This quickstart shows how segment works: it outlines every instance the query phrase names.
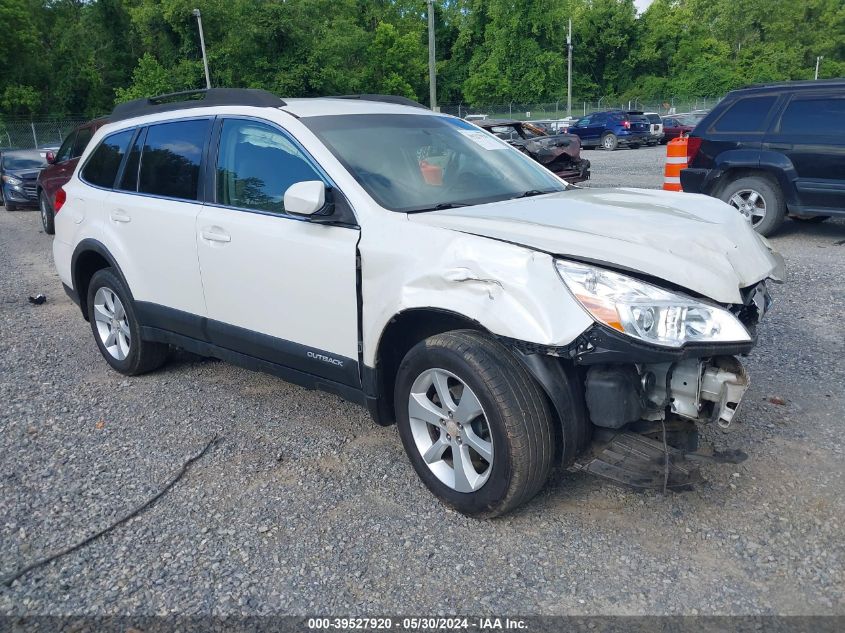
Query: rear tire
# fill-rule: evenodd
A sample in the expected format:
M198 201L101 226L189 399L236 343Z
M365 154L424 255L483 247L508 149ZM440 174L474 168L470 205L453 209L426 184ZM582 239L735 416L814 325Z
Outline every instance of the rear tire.
M764 236L769 236L779 228L785 217L785 201L778 185L768 177L755 175L739 178L726 184L720 193L719 198L734 207L748 219L755 231Z
M617 149L618 145L618 137L614 134L609 132L604 135L601 140L601 144L604 149L608 151L613 151Z
M398 370L394 393L398 430L407 454L418 475L433 494L460 512L473 517L492 517L504 514L531 499L547 481L555 449L552 422L546 398L538 384L503 345L481 332L458 330L433 336L419 343L407 353ZM458 476L458 467L469 475ZM455 460L455 451L464 457Z
M94 339L102 355L112 368L123 374L133 376L151 371L161 366L167 359L168 349L166 345L142 340L140 328L130 293L116 273L110 267L96 271L89 285L87 296L87 311Z
M51 235L55 234L54 217L54 212L50 204L44 191L42 190L39 194L39 208L43 227L46 234Z

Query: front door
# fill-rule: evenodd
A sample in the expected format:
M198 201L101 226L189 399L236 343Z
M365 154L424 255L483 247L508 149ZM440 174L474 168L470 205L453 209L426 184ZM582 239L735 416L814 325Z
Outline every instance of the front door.
M209 340L216 345L350 386L361 386L358 370L358 324L356 258L359 229L350 227L321 224L285 212L283 196L289 186L299 181L328 180L294 139L275 125L251 119L226 118L218 123L213 201L205 205L198 219L196 239L209 320L207 327Z

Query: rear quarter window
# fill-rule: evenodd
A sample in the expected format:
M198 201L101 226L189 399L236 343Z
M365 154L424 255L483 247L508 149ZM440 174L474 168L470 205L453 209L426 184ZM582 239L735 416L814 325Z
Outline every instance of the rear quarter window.
M106 188L113 188L118 170L129 143L134 133L134 128L107 136L94 151L81 172L81 176L84 181L96 186Z
M712 129L716 132L723 133L739 132L746 133L763 133L765 123L771 110L777 98L773 95L750 97L741 98L730 106L718 119Z

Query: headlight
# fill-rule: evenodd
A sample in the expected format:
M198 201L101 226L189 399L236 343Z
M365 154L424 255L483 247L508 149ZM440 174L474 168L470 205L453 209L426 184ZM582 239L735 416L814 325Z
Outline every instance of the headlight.
M609 270L564 260L556 260L556 267L561 277L574 296L595 320L623 333L646 342L662 346L677 347L694 342L747 342L751 340L750 335L740 322L728 311Z
M18 186L22 184L23 180L14 176L8 175L4 175L2 180L12 186Z

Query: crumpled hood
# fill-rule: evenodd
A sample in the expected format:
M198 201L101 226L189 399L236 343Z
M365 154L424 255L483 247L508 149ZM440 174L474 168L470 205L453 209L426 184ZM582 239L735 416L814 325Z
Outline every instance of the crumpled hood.
M768 248L766 242L754 232L740 213L721 201L702 195L629 188L609 189L584 188L540 196L454 209L408 215L411 221L505 241L561 256L583 259L641 272L688 289L722 303L738 303L742 301L740 290L768 277L782 277L782 259Z

